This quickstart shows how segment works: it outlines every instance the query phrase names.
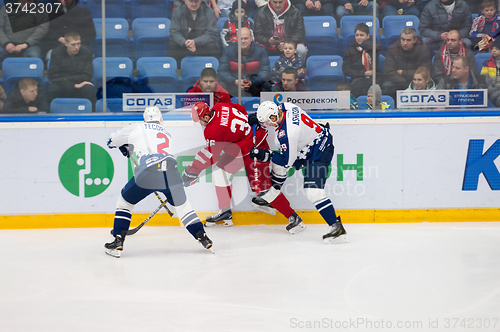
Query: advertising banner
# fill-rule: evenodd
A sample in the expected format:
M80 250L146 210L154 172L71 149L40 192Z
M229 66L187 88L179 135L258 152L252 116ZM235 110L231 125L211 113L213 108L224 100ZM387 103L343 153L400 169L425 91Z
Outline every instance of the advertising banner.
M123 93L123 111L138 112L143 112L145 107L150 106L158 106L162 112L172 111L176 109L186 108L190 108L191 105L199 101L201 101L213 106L213 93Z
M264 101L273 101L277 104L287 102L293 103L305 110L315 109L319 110L326 109L324 110L339 109L350 109L350 93L347 91L309 91L307 92L261 92L261 103Z
M487 107L488 103L488 95L486 89L473 89L469 90L417 90L409 91L397 90L397 108L442 108L451 107L456 108L469 107Z
M331 130L334 136L335 152L325 190L337 209L417 209L448 208L498 208L500 200L500 124L413 124L391 125L332 125ZM128 159L123 156L118 149L108 149L106 143L110 134L118 129L107 127L110 123L96 122L94 127L68 128L24 128L2 129L0 148L6 158L0 165L0 214L103 213L113 213L120 190L133 175L133 169ZM202 128L186 121L186 125L166 126L172 136L171 143L181 173L193 160L196 154L205 144ZM217 211L217 204L211 167L201 173L198 183L185 189L189 199L196 211ZM291 170L282 190L296 210L310 210L315 208L305 195L302 171ZM243 168L233 178L233 201L236 211L252 211L250 202L252 194ZM157 198L152 195L135 207L136 212L152 212L158 205Z

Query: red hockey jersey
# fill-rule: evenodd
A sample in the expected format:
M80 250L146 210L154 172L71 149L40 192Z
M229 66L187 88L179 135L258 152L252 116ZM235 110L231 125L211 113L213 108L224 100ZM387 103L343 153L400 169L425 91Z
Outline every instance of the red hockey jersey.
M242 105L230 103L218 103L213 106L214 113L212 117L209 121L204 131L204 135L206 140L206 146L198 152L192 165L188 167L188 171L197 174L217 161L222 152L234 157L243 156L247 156L253 146L253 135L252 128L248 123L248 118L246 110ZM258 146L266 140L267 132L264 128L259 128L256 132L256 146Z

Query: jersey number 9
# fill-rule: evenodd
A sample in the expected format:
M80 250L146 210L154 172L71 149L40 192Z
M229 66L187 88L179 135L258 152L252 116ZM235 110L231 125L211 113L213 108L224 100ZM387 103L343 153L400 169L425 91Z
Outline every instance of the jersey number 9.
M321 131L321 127L306 115L307 114L302 113L301 116L302 122L306 125L311 128L314 128L317 133L320 133Z

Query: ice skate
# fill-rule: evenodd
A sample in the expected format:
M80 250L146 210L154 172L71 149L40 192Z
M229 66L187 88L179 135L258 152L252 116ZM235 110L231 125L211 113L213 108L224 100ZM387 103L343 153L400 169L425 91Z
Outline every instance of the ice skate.
M302 218L295 212L289 218L289 223L286 227L286 229L289 233L294 234L298 233L305 229L306 225L302 222Z
M215 253L212 248L213 242L208 238L207 234L201 231L199 231L196 235L197 240L201 243L204 248L209 250L213 253Z
M120 235L116 236L114 241L110 243L106 243L105 246L105 253L111 256L118 258L120 258L122 250L123 250L123 244L124 240Z
M253 197L251 203L252 206L258 210L262 211L269 214L274 215L276 214L276 209L259 195L260 196Z
M346 232L341 222L340 216L338 216L336 222L332 225L328 227L328 231L327 234L323 235L323 239L324 243L330 244L331 243L335 244L338 243L345 243L349 242L348 238L347 237Z
M229 210L221 210L217 213L213 215L206 218L205 226L207 227L224 226L226 227L233 226L232 217L232 213L231 209L227 209Z

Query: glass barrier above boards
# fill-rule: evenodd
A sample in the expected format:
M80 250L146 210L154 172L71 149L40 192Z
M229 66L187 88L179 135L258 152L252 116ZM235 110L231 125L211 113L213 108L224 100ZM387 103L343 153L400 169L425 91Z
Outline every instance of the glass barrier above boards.
M184 112L190 102L188 93L210 94L210 104L239 100L251 113L263 99L278 102L295 101L305 109L316 112L350 113L355 112L392 112L496 110L500 105L500 44L497 2L490 0L382 0L377 2L352 0L339 2L280 0L219 3L213 0L121 1L104 2L104 15L100 2L85 0L4 0L1 7L0 59L2 66L0 81L0 114L76 114L138 112L143 107L153 104L166 112Z

